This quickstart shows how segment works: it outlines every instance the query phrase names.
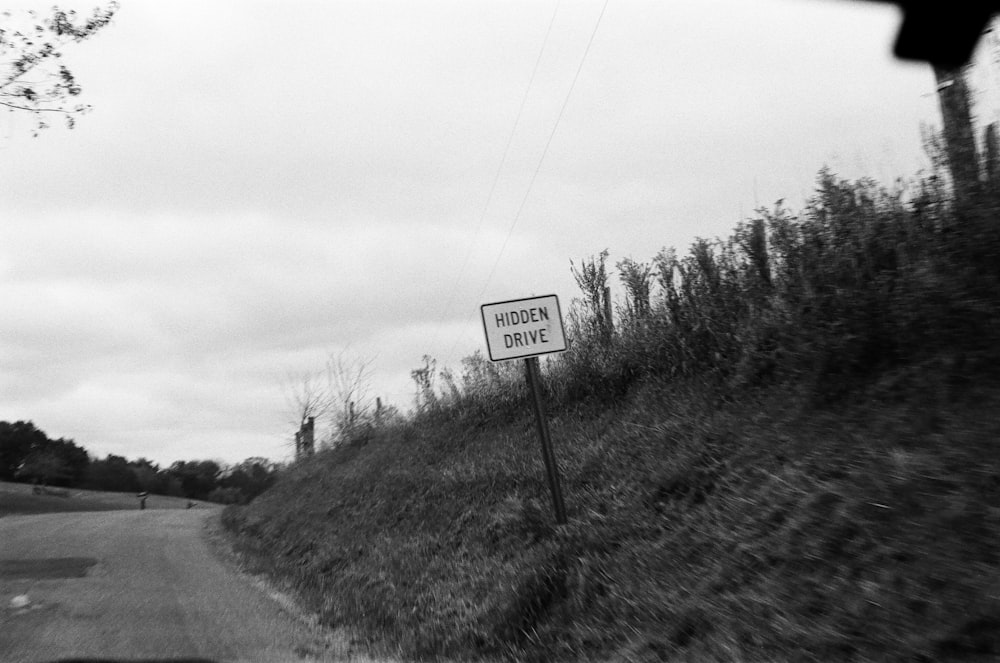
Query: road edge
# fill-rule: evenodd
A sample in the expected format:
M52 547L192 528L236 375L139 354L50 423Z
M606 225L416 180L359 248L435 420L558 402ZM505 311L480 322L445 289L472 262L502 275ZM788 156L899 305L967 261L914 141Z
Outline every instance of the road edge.
M308 629L316 642L321 644L322 651L304 651L298 652L305 659L313 658L323 660L325 656L334 655L338 660L353 661L359 663L400 663L399 659L376 656L370 652L344 628L331 628L320 623L318 615L302 606L292 589L281 586L276 579L264 573L250 572L247 558L235 548L235 538L224 528L221 519L223 509L219 508L205 516L200 532L211 554L243 580L254 587L279 607L281 611Z

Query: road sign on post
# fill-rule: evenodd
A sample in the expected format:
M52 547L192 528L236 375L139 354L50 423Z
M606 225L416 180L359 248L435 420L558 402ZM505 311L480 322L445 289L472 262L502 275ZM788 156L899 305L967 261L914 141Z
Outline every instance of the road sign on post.
M481 305L481 311L489 356L492 361L532 357L566 350L566 342L557 295L544 296L513 300Z
M492 361L524 359L526 380L535 413L547 477L551 492L556 522L561 525L567 522L557 466L551 443L551 439L545 414L538 359L538 355L566 351L566 343L557 296L549 295L481 305L481 312L489 356Z

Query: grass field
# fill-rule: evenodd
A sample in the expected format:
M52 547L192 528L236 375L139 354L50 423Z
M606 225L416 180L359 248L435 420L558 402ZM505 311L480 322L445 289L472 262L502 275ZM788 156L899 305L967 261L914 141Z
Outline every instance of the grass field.
M139 508L139 501L135 494L95 491L75 489L51 489L52 494L35 494L31 484L0 482L0 516L81 511L131 510ZM146 502L146 509L179 509L187 507L188 500L183 498L154 495L150 495Z

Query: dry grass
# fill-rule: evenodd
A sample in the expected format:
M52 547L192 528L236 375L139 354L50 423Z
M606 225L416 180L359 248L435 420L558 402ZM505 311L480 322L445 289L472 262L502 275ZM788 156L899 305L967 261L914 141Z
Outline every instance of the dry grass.
M252 506L227 510L225 520L260 567L289 581L326 624L354 629L370 643L414 659L438 657L634 661L964 660L1000 654L1000 452L998 448L1000 389L986 386L939 399L930 414L921 390L839 405L838 411L808 409L792 392L772 392L759 402L720 406L704 389L646 385L615 411L559 414L552 423L572 523L564 528L552 527L548 495L530 418L491 429L455 422L395 429L363 446L332 451L293 471Z
M845 182L823 170L816 196L799 216L779 208L738 227L726 241L697 240L686 255L662 250L649 265L624 262L629 299L613 331L603 310L604 253L582 266L578 278L590 307L569 310L571 349L546 365L554 433L571 523L554 528L535 434L514 364L493 365L477 354L463 360L462 375L435 391L431 359L425 360L419 413L412 420L294 468L252 506L226 510L224 520L260 569L286 579L326 624L352 629L370 644L410 658L661 661L892 661L995 660L1000 654L1000 385L997 379L1000 190L952 206L931 177L909 194L887 192L869 181Z

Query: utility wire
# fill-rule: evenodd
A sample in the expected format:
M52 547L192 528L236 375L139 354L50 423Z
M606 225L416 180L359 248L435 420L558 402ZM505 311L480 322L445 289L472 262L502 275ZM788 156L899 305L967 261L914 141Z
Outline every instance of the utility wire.
M504 167L507 161L512 143L523 114L524 109L536 76L561 4L561 0L557 0L556 5L550 20L528 82L521 100L512 129L509 135L500 161L494 176L492 184L478 220L474 235L467 248L461 269L453 282L450 294L447 299L440 317L441 322L436 329L432 342L433 348L441 331L441 325L446 321L460 284L470 261L473 248L480 233L489 208L491 204Z
M609 0L605 0L571 83L551 131L542 152L519 207L511 223L506 236L495 261L485 282L476 299L481 300L491 281L494 276L515 228L518 223L558 128L592 45L606 10ZM461 338L459 334L446 357L445 364L449 362ZM475 314L475 310L467 318L463 332L467 329Z

